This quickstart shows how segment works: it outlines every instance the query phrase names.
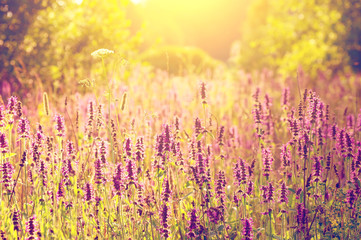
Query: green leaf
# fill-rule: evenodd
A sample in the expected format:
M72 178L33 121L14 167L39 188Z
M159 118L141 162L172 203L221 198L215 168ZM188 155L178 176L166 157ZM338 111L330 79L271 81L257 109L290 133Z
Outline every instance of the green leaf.
M191 191L193 192L190 192L184 196L184 197L179 200L182 201L187 198L196 191Z
M197 137L196 141L200 141L203 136L203 132L201 133L197 136Z

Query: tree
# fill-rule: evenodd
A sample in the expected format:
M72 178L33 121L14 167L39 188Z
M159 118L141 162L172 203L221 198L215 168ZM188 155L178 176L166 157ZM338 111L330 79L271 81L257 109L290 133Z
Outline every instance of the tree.
M23 55L23 49L18 47L23 41L29 29L29 28L36 18L37 14L51 4L54 0L1 0L0 3L0 81L0 88L2 88L5 81L10 81L12 88L15 88L20 84L13 75L17 64L17 60L19 56ZM1 95L3 95L2 91L0 91Z
M17 43L17 47L20 51L15 60L15 75L23 85L35 91L53 91L59 93L65 93L72 89L76 89L79 81L85 78L92 78L99 72L98 67L101 63L90 56L92 52L100 48L107 48L115 51L116 55L125 58L131 58L134 51L141 40L139 34L132 35L129 30L131 22L127 18L126 13L126 9L128 5L128 0L87 0L79 4L72 0L63 0L61 1L53 1L40 11L29 25L25 34Z
M251 6L248 18L245 24L243 34L241 41L240 64L249 71L257 69L268 68L275 70L284 76L297 75L297 68L301 65L305 71L314 77L319 70L324 70L330 67L337 68L340 66L344 66L348 58L345 49L340 46L339 42L346 33L345 25L341 21L342 15L339 9L333 7L330 0L321 1L313 0L297 1L299 0L255 0Z

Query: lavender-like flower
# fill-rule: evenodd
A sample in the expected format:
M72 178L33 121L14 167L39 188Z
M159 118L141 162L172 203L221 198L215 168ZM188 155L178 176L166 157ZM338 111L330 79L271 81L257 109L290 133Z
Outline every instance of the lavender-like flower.
M106 164L107 155L108 151L107 146L107 142L103 140L100 142L99 149L99 157L102 163L102 164Z
M127 177L126 175L127 183L127 189L129 185L134 184L136 185L137 183L137 176L136 167L134 162L131 158L126 160L126 165Z
M88 119L86 128L86 132L89 139L90 138L93 132L94 115L94 103L93 101L89 101L88 106Z
M201 82L200 87L200 93L202 101L202 104L207 104L206 97L206 87L205 82Z
M267 178L268 178L272 169L271 167L273 160L273 158L271 154L271 150L269 148L266 148L262 149L263 169L264 173L262 174Z
M64 197L65 195L64 184L62 179L59 183L58 188L57 195L57 199L59 202L59 199Z
M199 134L202 133L202 128L203 130L201 123L201 121L198 117L195 119L194 130L195 137L198 137Z
M123 148L125 153L127 157L131 157L132 155L132 142L130 138L126 138L124 142L124 146Z
M239 159L235 164L234 169L233 167L234 176L237 181L239 187L242 184L246 183L247 179L247 169L245 161L243 159L239 158Z
M247 192L246 192L248 196L252 195L254 190L254 182L253 181L249 181L247 187Z
M46 187L47 185L47 168L46 164L44 160L42 160L40 161L39 172L39 178L40 176L42 186Z
M194 207L189 213L189 216L190 220L188 222L189 226L188 228L187 237L191 239L192 238L194 238L198 236L199 222L199 220L197 216L197 211Z
M8 99L7 109L9 114L16 114L16 105L18 101L17 97L13 96L12 96L9 98Z
M144 153L145 155L144 150L144 141L143 137L139 137L136 142L135 151L135 160L139 163L140 163L144 161L144 156L145 158Z
M104 119L103 121L102 105L103 104L99 104L98 106L96 119L96 123L97 131L101 126L102 128L103 123Z
M168 223L169 217L169 210L170 210L167 204L168 203L163 203L163 205L162 205L159 213L160 219L160 226L161 224L160 231L161 234L166 240L169 236L169 227Z
M4 123L5 117L5 110L3 105L0 105L0 127L6 126L5 125L5 121Z
M163 188L162 193L161 200L165 203L169 202L169 200L171 196L171 191L168 178L166 176L163 181L162 190Z
M281 151L281 159L282 167L285 168L288 166L290 166L291 158L291 153L290 149L288 149L286 144L284 144L283 146L282 144Z
M38 224L36 220L36 216L34 214L33 216L29 218L29 219L26 223L26 231L28 234L30 236L25 239L29 240L37 240L39 239L37 235L38 231Z
M88 202L93 201L94 199L94 191L92 186L91 183L86 183L85 186L85 192L84 199Z
M212 223L217 225L221 220L222 219L222 215L223 215L220 209L216 207L210 207L207 211L207 215L209 219L210 223L211 221ZM236 195L235 196L236 198Z
M162 127L164 128L163 132L162 136L163 134L164 150L166 152L170 152L171 148L170 148L172 140L171 137L170 126L167 124L166 124Z
M307 225L308 223L308 218L307 213L308 215L308 210L305 208L304 208L303 204L297 204L297 212L296 219L299 231L303 231Z
M14 211L12 215L12 219L14 230L15 231L19 231L17 232L21 231L20 219L20 215L19 211Z
M96 159L94 164L95 174L95 183L98 184L103 184L105 179L104 180L103 168L102 170L103 165L101 160L99 158L97 159Z
M253 238L253 219L251 218L247 218L243 220L243 233L242 231L244 238L241 240L252 240Z
M347 195L347 203L349 204L349 208L353 208L354 202L356 201L357 197L357 195L356 195L354 190L353 189L349 189L351 190L348 190Z
M280 190L279 201L280 203L284 203L287 204L288 202L288 190L285 182L284 181L281 183Z
M287 86L287 88L284 88L282 94L282 98L281 100L282 106L285 110L288 109L289 105L290 97L290 90Z
M157 158L158 157L162 157L164 153L164 139L163 135L157 135L156 139L156 143L155 148Z
M58 114L56 114L54 118L55 124L55 130L57 131L56 135L60 137L64 137L65 135L65 125L63 116L62 116Z
M116 195L121 196L124 188L124 169L122 164L120 163L119 163L116 168L113 178L113 184L114 190Z
M324 157L319 156L315 156L314 159L313 171L312 175L314 178L313 182L319 182L321 177L322 169L321 162L323 158Z
M318 137L318 144L319 146L323 146L324 144L324 136L323 135L321 127L320 129L319 127L317 131Z
M16 115L20 118L21 118L23 114L22 111L22 105L21 101L18 101L16 105Z
M14 168L12 164L10 162L6 162L1 165L2 178L1 183L3 183L5 188L7 189L8 193L11 193L12 189L11 188L13 183L12 176L14 172Z
M225 175L223 171L221 169L218 174L218 178L216 182L215 193L216 191L216 196L218 200L219 207L223 215L224 214L225 206L225 201L226 197L225 190L226 183L225 179ZM223 220L223 216L222 215L222 220Z
M0 150L2 154L3 152L3 154L8 152L9 151L8 146L9 148L8 142L6 138L6 135L5 134L0 132Z
M68 156L73 156L71 155L75 154L75 150L74 143L72 141L68 140L67 139L66 148L66 152Z
M224 136L225 128L226 127L222 126L221 125L218 137L218 144L219 146L223 146L224 144L223 140Z
M19 136L19 138L29 138L30 132L30 126L29 122L26 118L22 118L19 120L17 132Z

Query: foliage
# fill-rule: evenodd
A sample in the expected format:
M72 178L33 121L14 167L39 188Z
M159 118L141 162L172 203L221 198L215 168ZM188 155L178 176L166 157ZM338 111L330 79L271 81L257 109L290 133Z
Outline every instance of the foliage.
M167 71L171 74L181 75L185 73L200 73L206 70L213 70L222 63L214 59L201 49L193 47L166 46L165 46L161 47L154 47L144 52L140 57L141 61L148 62L151 66Z
M346 33L337 44L341 46L347 51L350 58L350 62L349 63L352 67L354 71L359 72L361 71L361 37L360 39L361 33L361 2L357 0L333 0L332 5L341 11L342 15L341 22L345 25L346 29Z
M80 5L71 0L65 1L56 1L46 8L38 13L36 19L28 30L23 40L18 46L23 52L16 60L19 68L17 76L20 80L22 84L28 88L43 89L53 92L67 92L70 85L76 85L79 80L86 78L92 78L101 71L97 66L101 67L100 63L92 58L89 53L94 51L99 48L104 47L114 50L116 54L118 62L123 58L131 58L140 40L140 35L132 36L129 31L130 22L126 16L126 9L128 1L119 1L115 0L109 1L103 1L95 0L83 1Z
M0 3L0 95L10 95L3 89L11 87L10 91L19 91L21 84L15 76L14 78L14 73L19 73L19 60L24 54L24 49L20 47L27 33L29 28L36 19L37 14L51 4L54 0L30 0L26 1L20 0L2 0ZM10 87L5 85L5 81L11 84Z
M328 68L336 68L343 67L347 62L347 53L345 49L340 46L339 42L346 33L345 25L341 22L342 14L338 8L333 7L331 0L321 1L311 0L301 1L293 0L289 1L263 0L256 0L251 5L249 11L249 15L244 25L244 30L241 42L240 59L240 64L247 70L252 70L266 68L277 70L285 76L291 75L296 76L297 68L301 65L310 75L314 77L318 70L324 70Z

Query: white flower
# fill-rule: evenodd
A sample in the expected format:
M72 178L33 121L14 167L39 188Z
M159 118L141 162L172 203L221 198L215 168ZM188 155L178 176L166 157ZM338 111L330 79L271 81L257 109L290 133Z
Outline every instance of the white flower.
M91 57L92 56L96 58L103 58L111 54L114 54L114 51L107 49L102 49L104 48L100 49L99 49L91 53Z

